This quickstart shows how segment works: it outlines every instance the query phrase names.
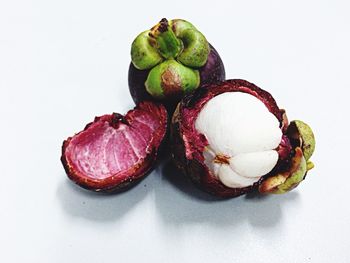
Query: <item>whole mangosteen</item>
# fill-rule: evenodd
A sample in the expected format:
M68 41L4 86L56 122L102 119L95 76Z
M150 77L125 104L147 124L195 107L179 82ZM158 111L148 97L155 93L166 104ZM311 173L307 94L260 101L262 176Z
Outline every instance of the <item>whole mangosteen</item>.
M139 34L132 43L131 52L131 61L128 74L129 88L132 98L136 104L144 100L160 101L172 112L176 105L183 96L193 91L202 85L221 81L225 79L225 72L223 63L218 53L209 43L203 34L199 31L190 23L184 20L176 19L168 21L164 17L159 23L150 29Z

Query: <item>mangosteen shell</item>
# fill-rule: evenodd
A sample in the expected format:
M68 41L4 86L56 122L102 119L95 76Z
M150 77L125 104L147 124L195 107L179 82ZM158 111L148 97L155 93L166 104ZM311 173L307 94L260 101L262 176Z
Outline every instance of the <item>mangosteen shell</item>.
M132 110L138 109L141 104L148 103L156 104L159 108L162 115L162 121L164 124L164 133L157 148L153 148L151 152L146 155L141 165L135 166L125 172L129 174L120 180L110 177L103 179L93 179L84 175L77 171L70 165L65 153L68 146L74 136L76 136L85 131L95 122L108 115L104 115L99 117L95 117L94 121L87 124L83 130L68 138L63 143L61 149L61 156L60 160L69 179L82 188L96 192L108 194L112 194L127 191L144 179L154 168L157 165L164 150L168 135L168 115L164 106L158 103L146 101L136 105L136 107Z
M206 192L213 195L224 198L230 198L242 195L254 190L255 191L264 179L274 174L278 170L284 170L289 165L291 156L292 156L290 143L287 137L283 135L283 141L277 150L281 156L278 162L273 170L259 179L259 181L250 186L242 188L230 188L221 183L208 169L201 159L203 157L202 152L198 155L196 147L204 149L203 145L197 146L201 143L190 141L185 142L184 138L190 133L190 126L194 124L196 117L187 121L184 115L184 111L195 111L197 116L199 112L206 102L215 96L225 92L235 91L248 93L260 99L266 106L271 113L275 115L279 122L282 129L285 114L285 110L280 110L270 93L261 89L255 85L247 81L239 79L235 79L225 81L220 83L205 85L191 94L185 96L179 103L173 115L172 121L170 129L170 134L172 143L171 147L172 159L176 167L190 179L197 187ZM194 151L190 159L185 155L190 151ZM193 148L188 150L185 145Z

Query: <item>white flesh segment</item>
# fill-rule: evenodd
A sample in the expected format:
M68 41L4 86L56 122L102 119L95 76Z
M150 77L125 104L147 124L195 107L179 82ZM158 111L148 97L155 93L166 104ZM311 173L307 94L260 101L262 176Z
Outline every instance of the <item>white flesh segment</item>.
M261 101L252 95L240 92L227 92L219 95L208 101L199 114L194 125L198 131L206 136L209 145L204 152L205 163L213 174L225 185L232 188L239 187L245 187L253 184L259 180L261 176L265 175L273 169L278 160L278 153L274 150L280 144L282 136L282 132L280 128L278 119L271 113ZM228 157L230 165L226 164L219 164L214 162L215 155L224 155Z
M221 164L215 163L214 160L215 156L216 156L214 152L208 148L206 148L206 149L203 153L205 159L205 163L206 165L213 174L214 172L214 175L217 175Z
M269 150L269 151L250 153L239 154L234 157L230 158L230 165L231 169L235 171L239 174L244 177L252 178L256 177L260 177L270 172L274 168L277 163L278 159L278 155L277 151L273 150Z
M281 141L282 133L279 127L279 122L273 114L269 112L265 105L258 99L252 95L240 92L227 92L219 95L211 99L203 108L199 114L195 124L197 130L207 137L210 147L217 153L221 153L229 156L233 156L240 153L245 153L275 149Z
M259 177L257 178L250 178L244 177L240 175L231 169L229 165L223 163L220 167L218 175L219 180L225 185L225 186L233 188L240 188L252 185L260 179Z

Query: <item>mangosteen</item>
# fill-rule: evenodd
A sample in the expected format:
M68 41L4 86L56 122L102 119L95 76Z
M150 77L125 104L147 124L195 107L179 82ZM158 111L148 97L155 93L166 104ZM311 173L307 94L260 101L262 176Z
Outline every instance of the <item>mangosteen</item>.
M77 184L87 189L108 192L119 190L132 185L144 178L146 174L150 172L154 166L157 159L159 150L167 130L167 113L164 106L153 102L142 102L124 116L117 113L96 117L94 121L86 125L85 129L64 141L62 148L62 155L61 160L69 178Z
M195 28L191 23L181 19L168 20L163 18L160 22L149 30L144 31L136 37L132 44L131 51L131 61L128 74L129 88L132 97L135 103L145 100L161 101L172 112L179 101L184 95L193 91L202 85L221 81L225 79L225 72L223 63L218 53L210 44L202 33Z
M257 188L266 179L282 171L286 171L292 167L295 171L295 150L288 135L288 121L285 111L279 108L271 94L244 80L237 79L204 86L193 93L185 96L178 105L173 116L171 130L172 144L172 155L176 166L180 169L198 186L209 193L222 197L235 197L246 193Z

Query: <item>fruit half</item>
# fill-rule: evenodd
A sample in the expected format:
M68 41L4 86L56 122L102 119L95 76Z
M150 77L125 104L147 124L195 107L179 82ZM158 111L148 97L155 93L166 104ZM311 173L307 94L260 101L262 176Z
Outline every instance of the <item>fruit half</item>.
M144 177L154 167L158 152L162 142L165 137L167 128L167 113L165 107L151 102L142 102L124 116L117 113L96 117L94 121L86 126L84 130L67 139L63 143L61 160L68 176L73 181L84 188L96 191L112 191L121 189L131 185Z

